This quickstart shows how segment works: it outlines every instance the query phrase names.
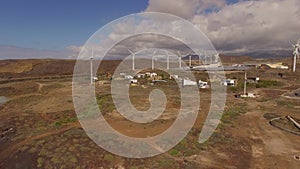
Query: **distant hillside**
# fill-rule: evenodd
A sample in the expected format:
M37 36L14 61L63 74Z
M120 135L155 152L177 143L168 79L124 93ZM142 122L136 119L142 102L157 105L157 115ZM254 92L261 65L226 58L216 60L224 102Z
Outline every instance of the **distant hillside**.
M53 76L68 75L72 75L74 67L76 60L69 60L47 59L26 59L24 60L0 60L0 79L23 78L32 77ZM253 63L258 61L258 60L248 56L236 56L226 55L220 54L221 62L222 60L223 65L237 64L248 63ZM119 65L120 61L118 60L104 60L99 67L98 73L106 73L108 72L113 73L115 68ZM278 59L270 59L272 58L260 60L260 62L267 62L271 61L276 62L280 61L285 63L287 65L291 66L291 57L286 58ZM198 61L198 57L199 56L196 55L192 56L192 60ZM189 57L187 56L183 59L187 61Z
M28 59L24 60L0 60L0 79L20 78L33 77L47 76L66 75L72 75L74 70L75 62L77 61L73 60L67 60L47 59ZM111 61L104 60L101 64L100 66L101 68L98 73L106 73L108 72L113 73L112 71L117 67L120 62L115 60Z
M40 59L27 59L25 60L0 60L0 78L6 79L10 78L33 77L43 76L64 75L68 75L73 73L73 70L75 62L74 60L68 60Z
M292 49L290 50L273 50L257 51L250 52L236 53L226 53L226 55L239 56L248 56L256 59L259 58L273 59L278 58L284 58L291 57L293 52Z
M224 63L228 63L228 64L230 63L237 64L250 62L255 60L254 58L244 55L237 56L233 55L228 55L220 54L220 58L223 64ZM198 55L192 55L191 59L193 60L197 60L199 59ZM189 56L185 56L184 58L183 56L183 60L187 61L188 59L189 61Z

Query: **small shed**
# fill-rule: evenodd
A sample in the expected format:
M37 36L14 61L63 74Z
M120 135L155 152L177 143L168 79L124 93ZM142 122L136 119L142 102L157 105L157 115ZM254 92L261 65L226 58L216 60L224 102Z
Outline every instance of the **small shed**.
M203 81L199 80L198 83L199 88L205 89L203 88L209 88L208 82Z
M236 84L236 80L232 79L227 79L223 82L221 82L221 85L228 86L235 86Z
M139 73L135 75L137 76L135 77L140 78L145 78L146 74L143 74Z
M123 77L126 79L133 79L134 77L130 75L127 75Z
M154 77L157 76L157 73L150 73L150 77Z
M191 80L187 79L183 79L182 84L184 86L193 86L197 85L197 82L195 82Z
M131 79L130 82L132 84L137 84L138 82L138 80L136 79Z
M168 78L176 80L180 77L177 75L170 75L170 77Z

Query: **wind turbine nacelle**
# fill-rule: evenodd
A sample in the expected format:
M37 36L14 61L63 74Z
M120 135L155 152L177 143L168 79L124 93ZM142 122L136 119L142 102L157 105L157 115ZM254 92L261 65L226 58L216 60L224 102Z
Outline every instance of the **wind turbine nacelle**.
M299 48L300 46L300 44L299 43L291 45L295 48Z

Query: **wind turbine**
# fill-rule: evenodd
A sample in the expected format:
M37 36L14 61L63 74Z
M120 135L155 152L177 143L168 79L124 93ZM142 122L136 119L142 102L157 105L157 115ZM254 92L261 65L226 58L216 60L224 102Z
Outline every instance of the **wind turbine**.
M165 52L167 55L167 71L170 67L170 56L167 50L165 50Z
M179 67L181 70L182 66L181 64L183 63L181 63L182 61L182 57L180 51L176 52L178 53L179 59Z
M299 49L300 51L300 38L297 43L298 44L293 45L294 49L293 54L294 55L293 60L293 72L297 71L296 70L297 58L299 58L300 54Z
M201 53L199 53L198 58L198 63L200 67L201 64Z
M220 63L219 62L220 56L220 53L218 51L214 56L214 64Z
M132 69L134 72L135 68L135 53L133 52L129 49L127 50L131 53L132 57Z
M154 68L154 58L157 51L156 48L153 53L152 60L152 71Z
M218 59L220 54L217 52L215 55L215 61Z
M92 54L90 58L90 82L92 86L93 84L93 60L94 52L92 48Z
M189 67L191 67L191 65L192 59L191 61L192 57L192 54L189 54Z
M244 85L244 96L246 96L247 90L247 73L245 69Z
M205 64L208 64L208 56L206 51L204 51L204 60Z

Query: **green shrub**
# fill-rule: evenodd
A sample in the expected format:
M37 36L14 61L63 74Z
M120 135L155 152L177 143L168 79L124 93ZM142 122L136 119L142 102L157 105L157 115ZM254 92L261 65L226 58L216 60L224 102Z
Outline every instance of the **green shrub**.
M138 167L134 166L132 166L128 169L138 169Z
M44 159L41 157L40 156L37 160L37 164L38 162L37 167L40 168L41 168L44 162Z
M63 125L64 124L65 124L77 121L78 119L75 117L71 117L73 118L66 118L60 119L60 120L55 122L54 125L55 126L59 127Z
M170 155L175 156L179 154L179 151L175 149L173 149L170 151Z
M278 82L273 80L261 80L256 84L256 88L265 88L272 87L281 86L281 83Z
M111 154L105 154L104 156L104 160L108 162L113 162L114 158Z

